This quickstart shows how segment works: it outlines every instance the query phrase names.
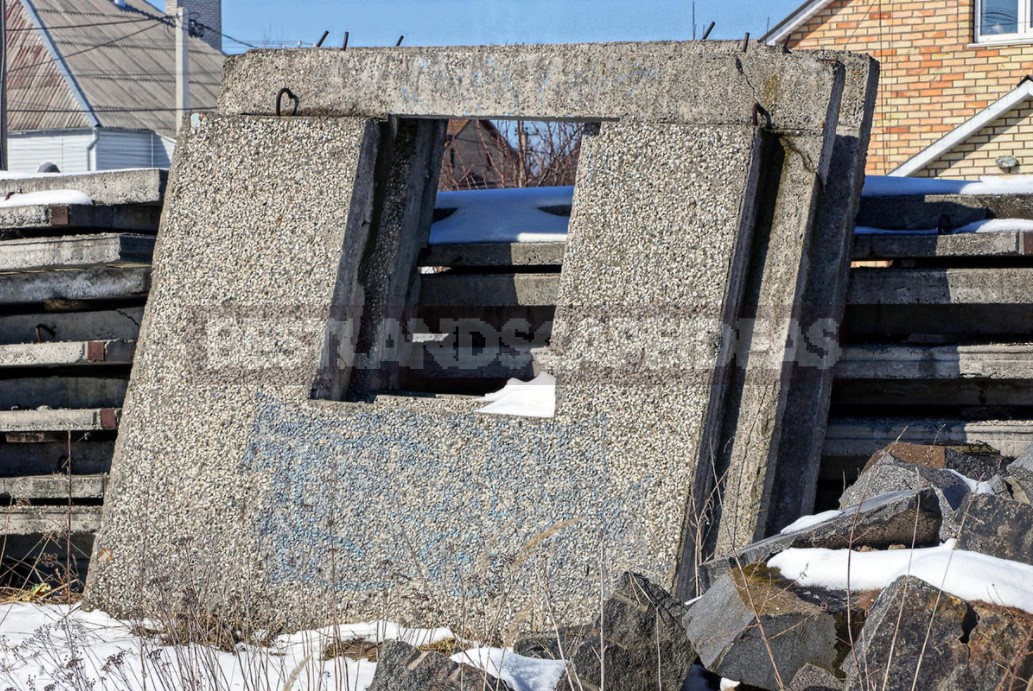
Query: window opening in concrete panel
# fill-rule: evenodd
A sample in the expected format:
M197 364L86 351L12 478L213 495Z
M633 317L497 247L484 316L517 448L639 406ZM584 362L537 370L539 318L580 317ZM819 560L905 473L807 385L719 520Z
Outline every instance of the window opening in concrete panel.
M424 393L481 394L500 389L511 377L527 381L547 369L544 362L550 340L580 145L586 129L585 122L470 119L450 120L429 242L420 256L415 340L419 340L419 355L404 368L398 381L399 389Z
M469 118L449 121L394 118L383 126L377 169L369 244L360 274L365 296L351 349L328 337L328 348L348 384L337 396L331 387L313 387L314 397L369 400L386 393L451 394L479 395L500 389L511 377L529 381L543 370L552 328L581 138L589 127L583 122L528 122ZM438 148L430 158L419 143L428 136L428 127L437 127ZM341 372L321 375L332 382ZM429 185L421 175L434 175ZM385 279L395 287L383 289Z

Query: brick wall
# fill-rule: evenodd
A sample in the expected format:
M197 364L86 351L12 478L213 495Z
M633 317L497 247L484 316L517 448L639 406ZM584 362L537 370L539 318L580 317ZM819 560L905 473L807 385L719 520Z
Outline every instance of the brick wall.
M217 50L221 50L222 13L221 6L221 0L165 0L165 12L169 15L174 15L179 7L186 7L188 19L193 19L197 22L206 26L203 30L202 39Z
M955 178L976 178L982 175L998 175L1004 172L996 163L997 158L1003 156L1014 156L1021 164L1009 172L1016 174L1033 174L1033 103L1028 101L980 130L950 151L923 169L916 172L916 176Z
M790 40L791 47L843 49L869 53L880 61L882 69L876 114L868 161L868 173L885 174L915 155L1013 89L1025 75L1033 73L1033 44L1017 44L1002 46L974 45L974 0L835 0L794 32ZM1022 137L1027 146L1033 145L1033 131L1015 122L1009 133ZM951 165L942 171L954 175L962 170ZM1001 173L994 165L991 173Z

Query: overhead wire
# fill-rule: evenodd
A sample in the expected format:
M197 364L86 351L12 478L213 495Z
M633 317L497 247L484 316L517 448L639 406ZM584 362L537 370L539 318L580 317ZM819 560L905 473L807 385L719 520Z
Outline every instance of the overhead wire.
M87 53L102 48L110 46L131 37L153 29L159 23L166 26L166 23L156 19L156 24L148 26L99 44L92 45L81 50L61 54L58 57L25 65L9 68L8 73L24 70L61 61L70 57Z
M70 29L87 28L135 23L159 20L163 17L148 15L140 18L111 21L76 24L60 25L47 25L45 30L49 31ZM36 31L36 26L12 28L7 29L8 33Z

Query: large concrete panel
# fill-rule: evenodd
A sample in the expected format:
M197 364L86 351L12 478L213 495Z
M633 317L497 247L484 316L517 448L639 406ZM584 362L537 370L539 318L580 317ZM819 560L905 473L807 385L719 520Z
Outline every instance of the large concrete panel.
M831 51L818 54L843 63L846 75L829 172L819 185L816 212L809 240L805 240L796 298L791 331L785 334L789 357L783 358L787 383L781 425L775 429L762 485L758 480L761 512L756 522L741 522L737 537L747 539L751 528L756 538L774 534L799 517L813 512L821 457L821 448L830 406L834 364L839 353L839 329L845 314L855 219L860 204L868 146L876 100L879 66L871 57ZM767 294L761 304L779 305L774 294ZM738 541L729 537L728 545Z
M71 189L81 191L91 198L94 204L103 205L136 204L161 204L169 171L152 168L95 172L71 175L40 174L35 176L8 178L0 180L0 197L12 194L50 190Z
M828 120L834 122L842 81L829 78L843 69L833 60L816 59L806 53L782 54L779 49L755 46L743 53L736 42L673 42L669 43L612 43L556 45L369 48L252 51L228 58L218 112L229 114L275 114L278 91L287 86L296 96L299 115L460 117L473 115L538 119L618 119L627 116L642 120L704 124L750 124L756 116L777 127L820 131ZM282 112L293 112L291 99L281 99Z
M207 118L179 144L155 258L156 268L116 449L102 533L98 536L87 600L117 614L145 614L188 591L200 605L268 627L317 625L338 618L390 617L410 622L461 621L473 630L492 619L532 627L593 613L600 579L629 568L671 587L689 559L699 482L720 430L732 352L757 218L757 201L781 183L779 168L767 180L762 143L769 129L820 142L802 153L811 165L803 191L792 177L793 200L812 194L817 172L827 168L844 69L837 62L763 50L739 55L674 45L609 47L616 57L594 47L372 50L357 58L337 52L254 53L233 63L221 114ZM406 270L418 260L410 235L422 232L429 199L416 182L435 168L431 148L390 131L395 115L445 116L472 112L605 119L583 142L550 354L560 382L554 419L503 419L473 414L479 402L465 398L388 396L345 402L319 399L345 389L367 351L360 334L388 333L362 318L414 295ZM305 117L271 118L240 114L269 112L265 92L275 82L295 88ZM370 349L377 368L388 360L390 348ZM383 146L397 146L406 163L385 157ZM323 80L325 100L310 89Z

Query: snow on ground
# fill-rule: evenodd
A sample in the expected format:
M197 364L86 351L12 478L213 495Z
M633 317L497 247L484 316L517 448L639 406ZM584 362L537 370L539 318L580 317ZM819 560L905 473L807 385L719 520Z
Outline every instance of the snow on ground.
M546 660L524 657L516 654L511 651L498 648L480 647L450 656L452 660L479 668L508 683L514 691L536 691L543 690L552 691L558 688L561 680L565 678L566 662L556 660Z
M574 187L560 187L519 188L449 192L438 192L436 200L436 210L454 209L453 213L432 225L429 240L430 244L540 242L562 242L566 240L569 217L542 211L543 207L562 207L571 205Z
M1033 193L1033 176L982 176L978 181L886 176L866 176L862 196L890 196L932 194L1026 194Z
M62 605L11 604L0 606L0 688L21 690L42 689L94 689L98 691L132 691L201 688L217 691L311 691L363 691L371 682L377 665L372 662L338 657L324 662L321 655L336 640L360 640L375 643L400 639L418 646L454 638L448 629L407 629L388 622L374 622L306 631L277 637L269 647L242 644L232 653L205 646L164 646L153 635L137 634L131 625L103 614ZM509 650L476 646L451 658L481 668L508 681L516 691L553 691L564 672L564 662L521 657Z
M477 413L514 416L550 418L555 416L556 379L547 373L543 373L528 382L513 378L509 379L503 389L486 395L480 400L489 404L477 410Z
M58 189L14 194L6 199L0 199L0 207L13 207L39 205L92 205L93 201L90 197L81 191L68 189Z
M1020 609L1033 614L1033 566L957 549L955 540L949 540L938 547L864 552L845 550L807 549L789 549L769 560L768 566L779 569L783 576L806 586L815 586L838 590L850 589L855 591L883 589L901 576L910 575L967 601L980 601Z

